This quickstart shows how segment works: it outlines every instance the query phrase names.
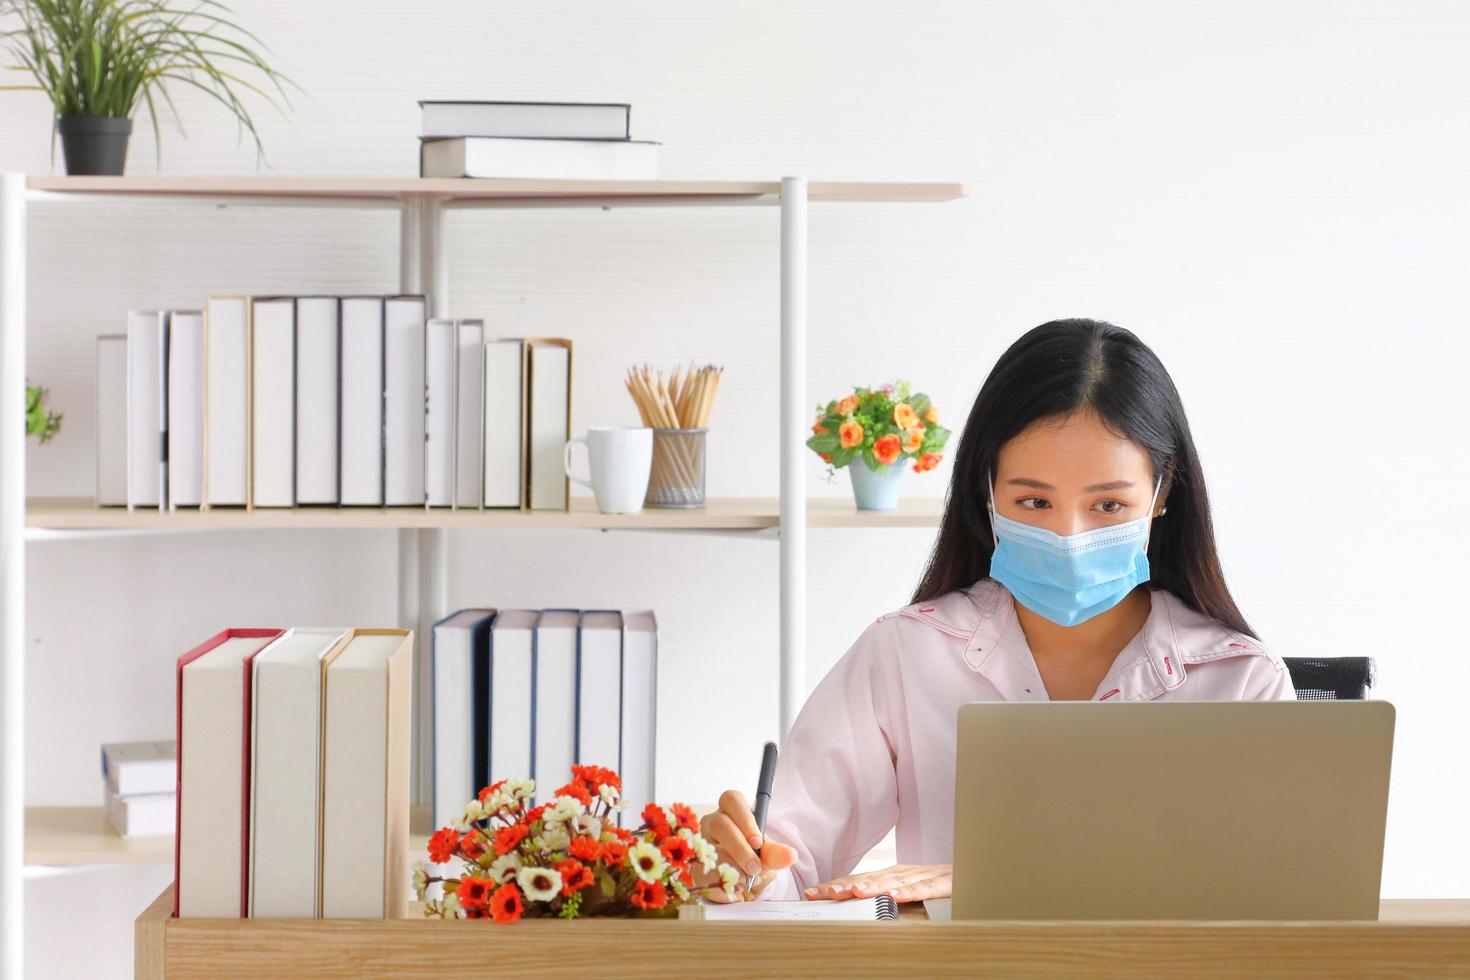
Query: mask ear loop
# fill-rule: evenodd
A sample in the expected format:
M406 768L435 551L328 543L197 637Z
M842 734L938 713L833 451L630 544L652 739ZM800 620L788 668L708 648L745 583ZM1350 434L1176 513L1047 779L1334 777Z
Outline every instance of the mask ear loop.
M1154 514L1154 510L1162 484L1162 474L1160 474L1150 504L1148 521L1146 527L1146 533L1144 549L1146 555L1148 545L1151 538L1151 530L1153 521L1157 515Z
M993 471L988 469L987 474L988 500L987 506L989 519L992 531L993 543L993 548L998 548L998 534L996 530L996 526L994 500L994 482Z

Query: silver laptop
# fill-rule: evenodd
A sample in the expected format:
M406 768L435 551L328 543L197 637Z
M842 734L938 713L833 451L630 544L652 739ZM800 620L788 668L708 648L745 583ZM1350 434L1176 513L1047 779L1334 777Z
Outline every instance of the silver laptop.
M1277 701L1273 702L1067 702L975 703L960 708L958 724L952 917L956 919L1181 919L1210 920L1377 919L1394 721L1394 706L1384 701Z

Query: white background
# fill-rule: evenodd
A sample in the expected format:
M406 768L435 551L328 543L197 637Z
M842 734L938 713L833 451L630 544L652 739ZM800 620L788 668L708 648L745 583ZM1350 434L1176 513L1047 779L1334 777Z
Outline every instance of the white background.
M1470 158L1470 10L1455 2L1131 3L622 2L248 2L235 8L302 88L288 120L254 102L274 175L414 175L419 97L631 101L634 137L659 140L667 178L953 180L968 184L969 198L944 205L814 205L810 220L810 401L897 376L913 380L956 428L995 357L1026 328L1060 315L1102 317L1136 330L1160 354L1182 391L1209 477L1223 561L1245 615L1278 654L1373 655L1399 718L1383 892L1387 897L1470 895L1470 860L1457 828L1467 824L1464 607L1466 279ZM567 335L577 344L573 428L637 420L620 380L628 362L714 361L727 367L710 441L712 496L775 495L777 484L778 213L772 209L456 213L450 219L452 315L484 317L492 333ZM31 804L95 804L98 743L170 735L174 657L227 624L388 623L395 614L396 540L391 531L164 535L29 547L28 792ZM93 337L123 329L128 307L197 307L208 294L396 290L396 220L391 213L74 203L36 205L31 217L29 372L67 417L59 439L28 454L32 495L92 493ZM661 623L660 797L705 801L754 779L761 742L776 735L777 550L773 542L678 536L526 531L450 535L450 604L655 607ZM808 683L813 685L874 616L906 603L933 537L928 530L811 532ZM180 92L188 139L164 126L163 174L254 174L254 155L220 107ZM0 169L50 173L48 105L38 93L0 97ZM129 173L158 173L145 114L133 136ZM908 495L941 496L949 460L932 474L906 476ZM846 474L829 486L811 458L811 492L847 496Z

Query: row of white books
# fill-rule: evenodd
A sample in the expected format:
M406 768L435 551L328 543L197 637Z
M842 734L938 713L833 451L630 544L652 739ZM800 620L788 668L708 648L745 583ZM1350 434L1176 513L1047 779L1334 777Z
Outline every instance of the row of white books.
M182 917L401 917L406 914L409 889L409 783L413 633L402 629L226 629L179 658L177 669L178 725L178 802L174 913Z
M103 744L101 751L101 766L104 789L104 811L108 820L120 836L127 838L170 835L174 833L177 807L177 760L176 742L166 741Z
M504 778L534 778L542 802L571 778L572 764L605 766L621 773L624 817L637 822L644 805L655 800L655 750L657 687L657 622L650 610L468 609L454 613L434 625L432 650L434 769L433 813L436 827L459 823L465 806L482 787Z
M203 311L130 311L127 333L97 338L97 503L163 508L200 507L387 506L566 509L569 494L561 456L570 433L571 341L562 338L488 338L481 320L426 319L424 296L218 297L209 298Z
M422 123L420 150L420 176L431 178L506 178L616 180L621 179L656 180L658 142L630 139L631 106L625 103L563 103L451 100L421 100Z

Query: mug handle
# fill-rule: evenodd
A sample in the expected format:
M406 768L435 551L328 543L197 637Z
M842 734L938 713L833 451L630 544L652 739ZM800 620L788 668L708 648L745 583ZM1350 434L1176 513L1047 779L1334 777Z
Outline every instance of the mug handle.
M572 450L577 444L581 444L584 448L588 448L585 437L575 437L565 443L563 456L564 472L567 478L576 483L592 489L594 484L588 479L583 479L573 474L572 469Z

